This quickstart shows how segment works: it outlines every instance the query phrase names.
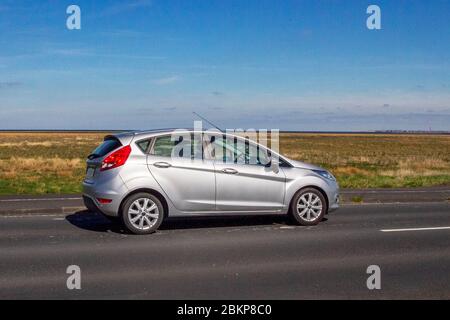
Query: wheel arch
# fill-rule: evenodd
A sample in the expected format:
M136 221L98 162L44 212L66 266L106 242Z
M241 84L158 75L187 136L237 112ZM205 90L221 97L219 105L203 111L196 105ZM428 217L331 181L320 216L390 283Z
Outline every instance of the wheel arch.
M125 196L122 200L119 207L119 215L123 214L122 213L123 206L127 199L131 196L135 194L143 192L151 194L156 197L157 197L163 206L164 212L164 218L168 218L169 209L167 201L163 195L158 191L150 188L140 188L132 191Z
M292 207L292 203L297 195L299 193L303 190L306 189L311 188L316 190L320 192L323 196L326 202L327 211L326 214L328 214L329 204L329 200L327 195L325 191L321 188L315 185L305 185L307 186L303 186L294 193L289 202L288 212L290 212Z

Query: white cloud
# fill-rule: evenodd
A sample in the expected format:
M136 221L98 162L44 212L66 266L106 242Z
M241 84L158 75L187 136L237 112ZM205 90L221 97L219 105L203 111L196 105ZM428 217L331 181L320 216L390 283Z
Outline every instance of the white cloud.
M152 6L152 1L150 0L136 0L132 1L126 1L119 3L115 5L111 5L103 11L103 15L113 15L121 13L127 11L129 11L141 8L147 8Z
M35 54L40 56L44 54L73 57L98 57L118 59L131 59L164 60L167 58L163 56L149 55L142 55L128 54L126 53L122 54L118 54L101 52L93 51L89 49L85 48L73 48L67 49L62 48L58 49L48 49L43 53Z
M173 76L166 77L154 80L153 83L159 85L165 85L174 83L179 81L180 79L181 81L181 77L177 75L173 75Z
M5 88L12 88L22 86L23 84L22 82L14 81L0 81L0 89Z
M52 55L71 56L88 56L92 55L92 52L86 49L83 49L72 48L68 49L50 49L45 53Z

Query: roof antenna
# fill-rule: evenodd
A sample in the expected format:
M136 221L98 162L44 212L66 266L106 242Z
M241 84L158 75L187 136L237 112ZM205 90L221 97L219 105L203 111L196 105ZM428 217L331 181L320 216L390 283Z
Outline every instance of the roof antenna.
M196 112L193 112L193 114L197 116L201 119L208 123L217 129L221 132L224 133L224 131L220 128L205 118L200 115Z

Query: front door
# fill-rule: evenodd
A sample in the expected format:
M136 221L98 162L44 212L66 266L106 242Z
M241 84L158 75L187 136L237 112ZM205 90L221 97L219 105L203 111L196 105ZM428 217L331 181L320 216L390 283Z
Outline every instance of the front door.
M277 211L282 209L284 205L285 187L285 176L282 170L275 172L270 168L267 152L265 149L248 141L231 136L224 136L218 135L211 143L211 147L209 152L214 160L214 167L216 175L216 209L219 211L252 211Z

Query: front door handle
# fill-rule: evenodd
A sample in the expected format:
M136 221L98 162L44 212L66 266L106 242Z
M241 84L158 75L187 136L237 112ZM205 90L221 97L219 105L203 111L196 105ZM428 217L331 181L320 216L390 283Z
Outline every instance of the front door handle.
M166 162L156 162L153 164L155 167L162 168L167 168L171 167L171 164L170 164Z
M232 168L225 168L221 171L227 174L237 174L238 172L238 171Z

